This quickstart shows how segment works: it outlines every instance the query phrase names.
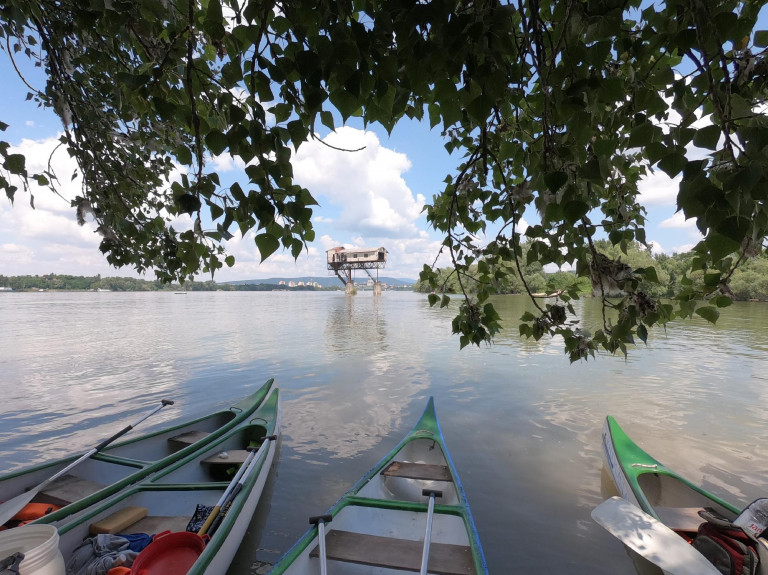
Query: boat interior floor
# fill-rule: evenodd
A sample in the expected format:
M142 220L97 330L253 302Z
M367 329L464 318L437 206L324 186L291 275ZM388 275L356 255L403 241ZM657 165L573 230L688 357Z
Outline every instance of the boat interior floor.
M420 568L424 542L363 534L333 529L326 534L326 555L328 560L332 560L400 570L418 572ZM428 562L430 573L445 575L475 575L471 548L467 546L431 542ZM310 553L310 557L319 557L319 545Z
M704 509L700 507L669 507L659 506L654 508L661 522L671 529L677 531L696 532L701 524L706 521L697 514Z
M67 474L54 480L47 488L36 495L34 502L47 503L64 506L89 496L97 492L106 487L106 485Z
M443 481L453 481L448 467L444 465L439 465L407 462L399 461L393 461L380 472L383 476L407 478L420 480Z

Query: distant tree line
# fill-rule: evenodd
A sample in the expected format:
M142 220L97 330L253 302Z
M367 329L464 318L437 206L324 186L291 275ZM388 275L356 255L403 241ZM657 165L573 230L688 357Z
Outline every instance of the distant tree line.
M160 281L153 281L127 277L76 276L71 275L49 274L45 275L38 275L10 276L0 275L0 287L10 288L16 291L51 290L82 291L108 290L113 291L211 291L230 288L235 286L220 285L212 281L200 282L188 281L182 286L178 284L164 284Z
M8 276L0 275L0 288L10 288L16 291L58 290L67 291L95 291L99 290L120 291L272 291L276 290L295 291L315 291L344 289L339 287L321 288L306 285L300 286L293 286L263 283L255 284L237 284L217 283L213 281L198 282L189 280L185 281L183 285L177 283L165 284L158 280L145 280L136 278L124 277L79 276L52 274L44 275Z
M628 243L626 253L606 240L594 241L597 251L614 260L618 260L635 270L639 268L654 268L660 283L642 281L638 289L653 297L672 298L701 286L707 281L702 270L692 271L692 262L695 256L692 252L678 253L671 255L653 253L636 242ZM569 271L546 272L538 262L534 261L522 269L522 280L518 270L512 267L513 263L505 264L507 273L491 274L495 279L492 288L496 294L526 294L523 279L531 292L551 293L575 286L582 295L593 294L591 279ZM729 284L734 300L768 300L768 256L761 254L741 264L735 271ZM453 267L438 269L439 284L445 293L460 293L461 289ZM428 282L419 282L414 287L415 291L426 293L433 291ZM471 276L476 284L483 261L473 264ZM521 262L532 261L527 257L530 246L526 242L520 246L523 252ZM477 292L478 286L465 280L464 287L470 292Z

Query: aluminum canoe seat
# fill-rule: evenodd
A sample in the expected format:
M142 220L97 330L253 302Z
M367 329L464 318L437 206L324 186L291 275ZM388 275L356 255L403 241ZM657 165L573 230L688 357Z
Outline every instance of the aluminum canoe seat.
M328 561L332 560L393 569L419 572L424 542L363 534L333 529L326 533L326 553ZM432 542L430 547L429 558L429 573L441 575L476 575L470 546ZM310 553L310 557L319 557L319 545Z
M422 480L443 481L452 482L452 478L448 466L397 461L392 461L381 473L382 476L389 477L398 477Z

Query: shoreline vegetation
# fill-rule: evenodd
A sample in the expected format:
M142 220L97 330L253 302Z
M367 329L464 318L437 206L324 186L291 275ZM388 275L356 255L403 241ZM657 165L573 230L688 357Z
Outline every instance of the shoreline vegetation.
M0 276L0 292L32 292L47 291L92 292L106 291L113 292L138 292L159 291L179 293L202 291L344 291L344 285L327 287L307 285L281 285L276 283L232 284L228 283L187 281L183 284L175 283L165 284L159 280L146 280L138 278L124 277L80 276L61 274L48 274L44 275ZM387 289L411 291L413 286L391 286ZM358 286L358 289L365 289L365 286Z
M653 254L651 249L636 242L627 242L622 250L621 244L613 246L606 240L598 240L594 242L597 252L634 270L636 274L650 279L655 275L658 279L658 283L646 280L640 282L637 291L642 292L653 298L684 299L695 293L711 281L714 275L704 270L693 270L692 267L697 254L692 251L668 255L664 253ZM529 291L536 297L574 289L582 296L593 296L593 284L590 277L580 276L571 271L545 271L535 258L529 258L530 243L521 243L521 264L533 261L522 269ZM735 269L726 288L731 292L724 294L736 301L768 301L768 256L762 253L745 261ZM471 266L468 273L462 277L461 285L454 269L450 267L436 270L438 291L427 282L419 282L414 287L415 291L427 293L434 292L461 293L462 284L466 293L474 293L478 290L481 263ZM505 273L494 273L494 269L486 265L484 271L486 276L504 278L492 283L493 291L497 294L526 294L525 287L511 261L495 266L506 267Z
M166 284L161 281L126 277L80 276L57 274L46 275L0 276L0 292L47 291L162 291L177 292L210 291L339 291L344 289L343 285L326 287L307 285L290 286L273 283L250 284L187 281L183 284L174 283ZM691 252L670 255L656 254L636 243L627 244L625 252L606 241L599 241L595 244L600 252L636 270L654 268L660 284L643 281L638 288L653 297L675 298L706 282L707 278L704 271L691 269L695 254ZM531 263L523 269L527 286L534 295L553 294L575 288L582 296L591 296L593 291L591 279L569 271L546 272L539 263ZM732 298L737 301L768 301L768 257L761 254L749 260L736 269L729 284ZM501 295L525 293L525 287L516 271L493 285L495 293ZM444 293L460 293L459 281L453 268L438 269L438 285ZM467 293L475 292L479 275L477 263L462 280ZM418 282L412 286L388 286L390 290L411 291L430 293L436 290L427 282ZM522 261L527 261L528 244L522 244Z

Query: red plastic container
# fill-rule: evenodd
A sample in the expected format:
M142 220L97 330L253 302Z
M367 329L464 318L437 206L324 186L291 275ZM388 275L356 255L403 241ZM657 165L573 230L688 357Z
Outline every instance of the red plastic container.
M205 548L206 540L195 533L189 532L164 532L155 536L153 540L136 558L131 569L131 575L185 575Z

